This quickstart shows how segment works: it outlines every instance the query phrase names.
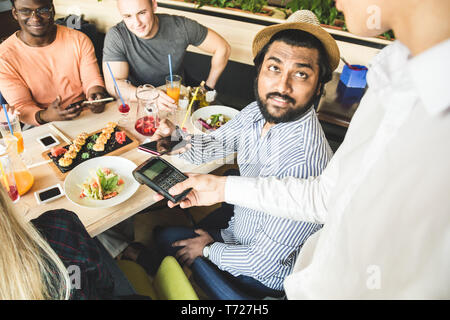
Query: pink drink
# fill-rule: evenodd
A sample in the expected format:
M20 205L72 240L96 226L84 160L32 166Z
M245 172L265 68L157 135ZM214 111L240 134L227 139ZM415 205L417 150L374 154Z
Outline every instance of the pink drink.
M156 119L152 116L145 116L141 118L140 118L136 121L135 126L136 131L143 135L148 136L152 136L155 132L156 131L158 126L159 126L159 120L157 117Z
M9 188L8 194L10 198L13 202L19 199L19 193L17 187L14 185L10 185Z
M119 107L119 112L122 113L127 114L130 110L130 108L128 104L121 104Z

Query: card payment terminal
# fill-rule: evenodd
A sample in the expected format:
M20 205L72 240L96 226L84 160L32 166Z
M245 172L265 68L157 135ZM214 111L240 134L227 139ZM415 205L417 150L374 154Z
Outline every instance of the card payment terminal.
M146 185L166 198L175 203L181 201L192 189L190 188L175 196L170 195L168 191L171 187L178 183L187 179L188 177L167 161L159 157L152 157L137 167L133 172L134 178L140 183Z

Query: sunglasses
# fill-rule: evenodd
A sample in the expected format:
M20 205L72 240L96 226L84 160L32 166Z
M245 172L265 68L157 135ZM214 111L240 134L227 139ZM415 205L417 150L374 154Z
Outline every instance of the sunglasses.
M25 18L29 18L34 14L42 18L48 18L52 15L53 11L53 7L43 7L34 10L28 9L16 9L17 13L22 17Z

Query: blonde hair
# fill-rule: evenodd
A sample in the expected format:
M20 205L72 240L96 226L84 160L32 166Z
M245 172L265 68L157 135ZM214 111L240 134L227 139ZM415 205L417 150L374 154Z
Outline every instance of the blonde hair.
M68 299L70 292L70 279L66 268L60 259L47 242L39 233L30 222L27 222L21 217L16 214L9 198L5 193L4 189L0 187L0 300L39 299Z

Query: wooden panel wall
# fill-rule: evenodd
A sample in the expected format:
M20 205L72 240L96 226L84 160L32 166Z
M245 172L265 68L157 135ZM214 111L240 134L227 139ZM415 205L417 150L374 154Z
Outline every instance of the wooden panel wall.
M5 11L0 13L0 43L4 39L8 37L20 28L16 20L12 17L11 10L8 11Z

